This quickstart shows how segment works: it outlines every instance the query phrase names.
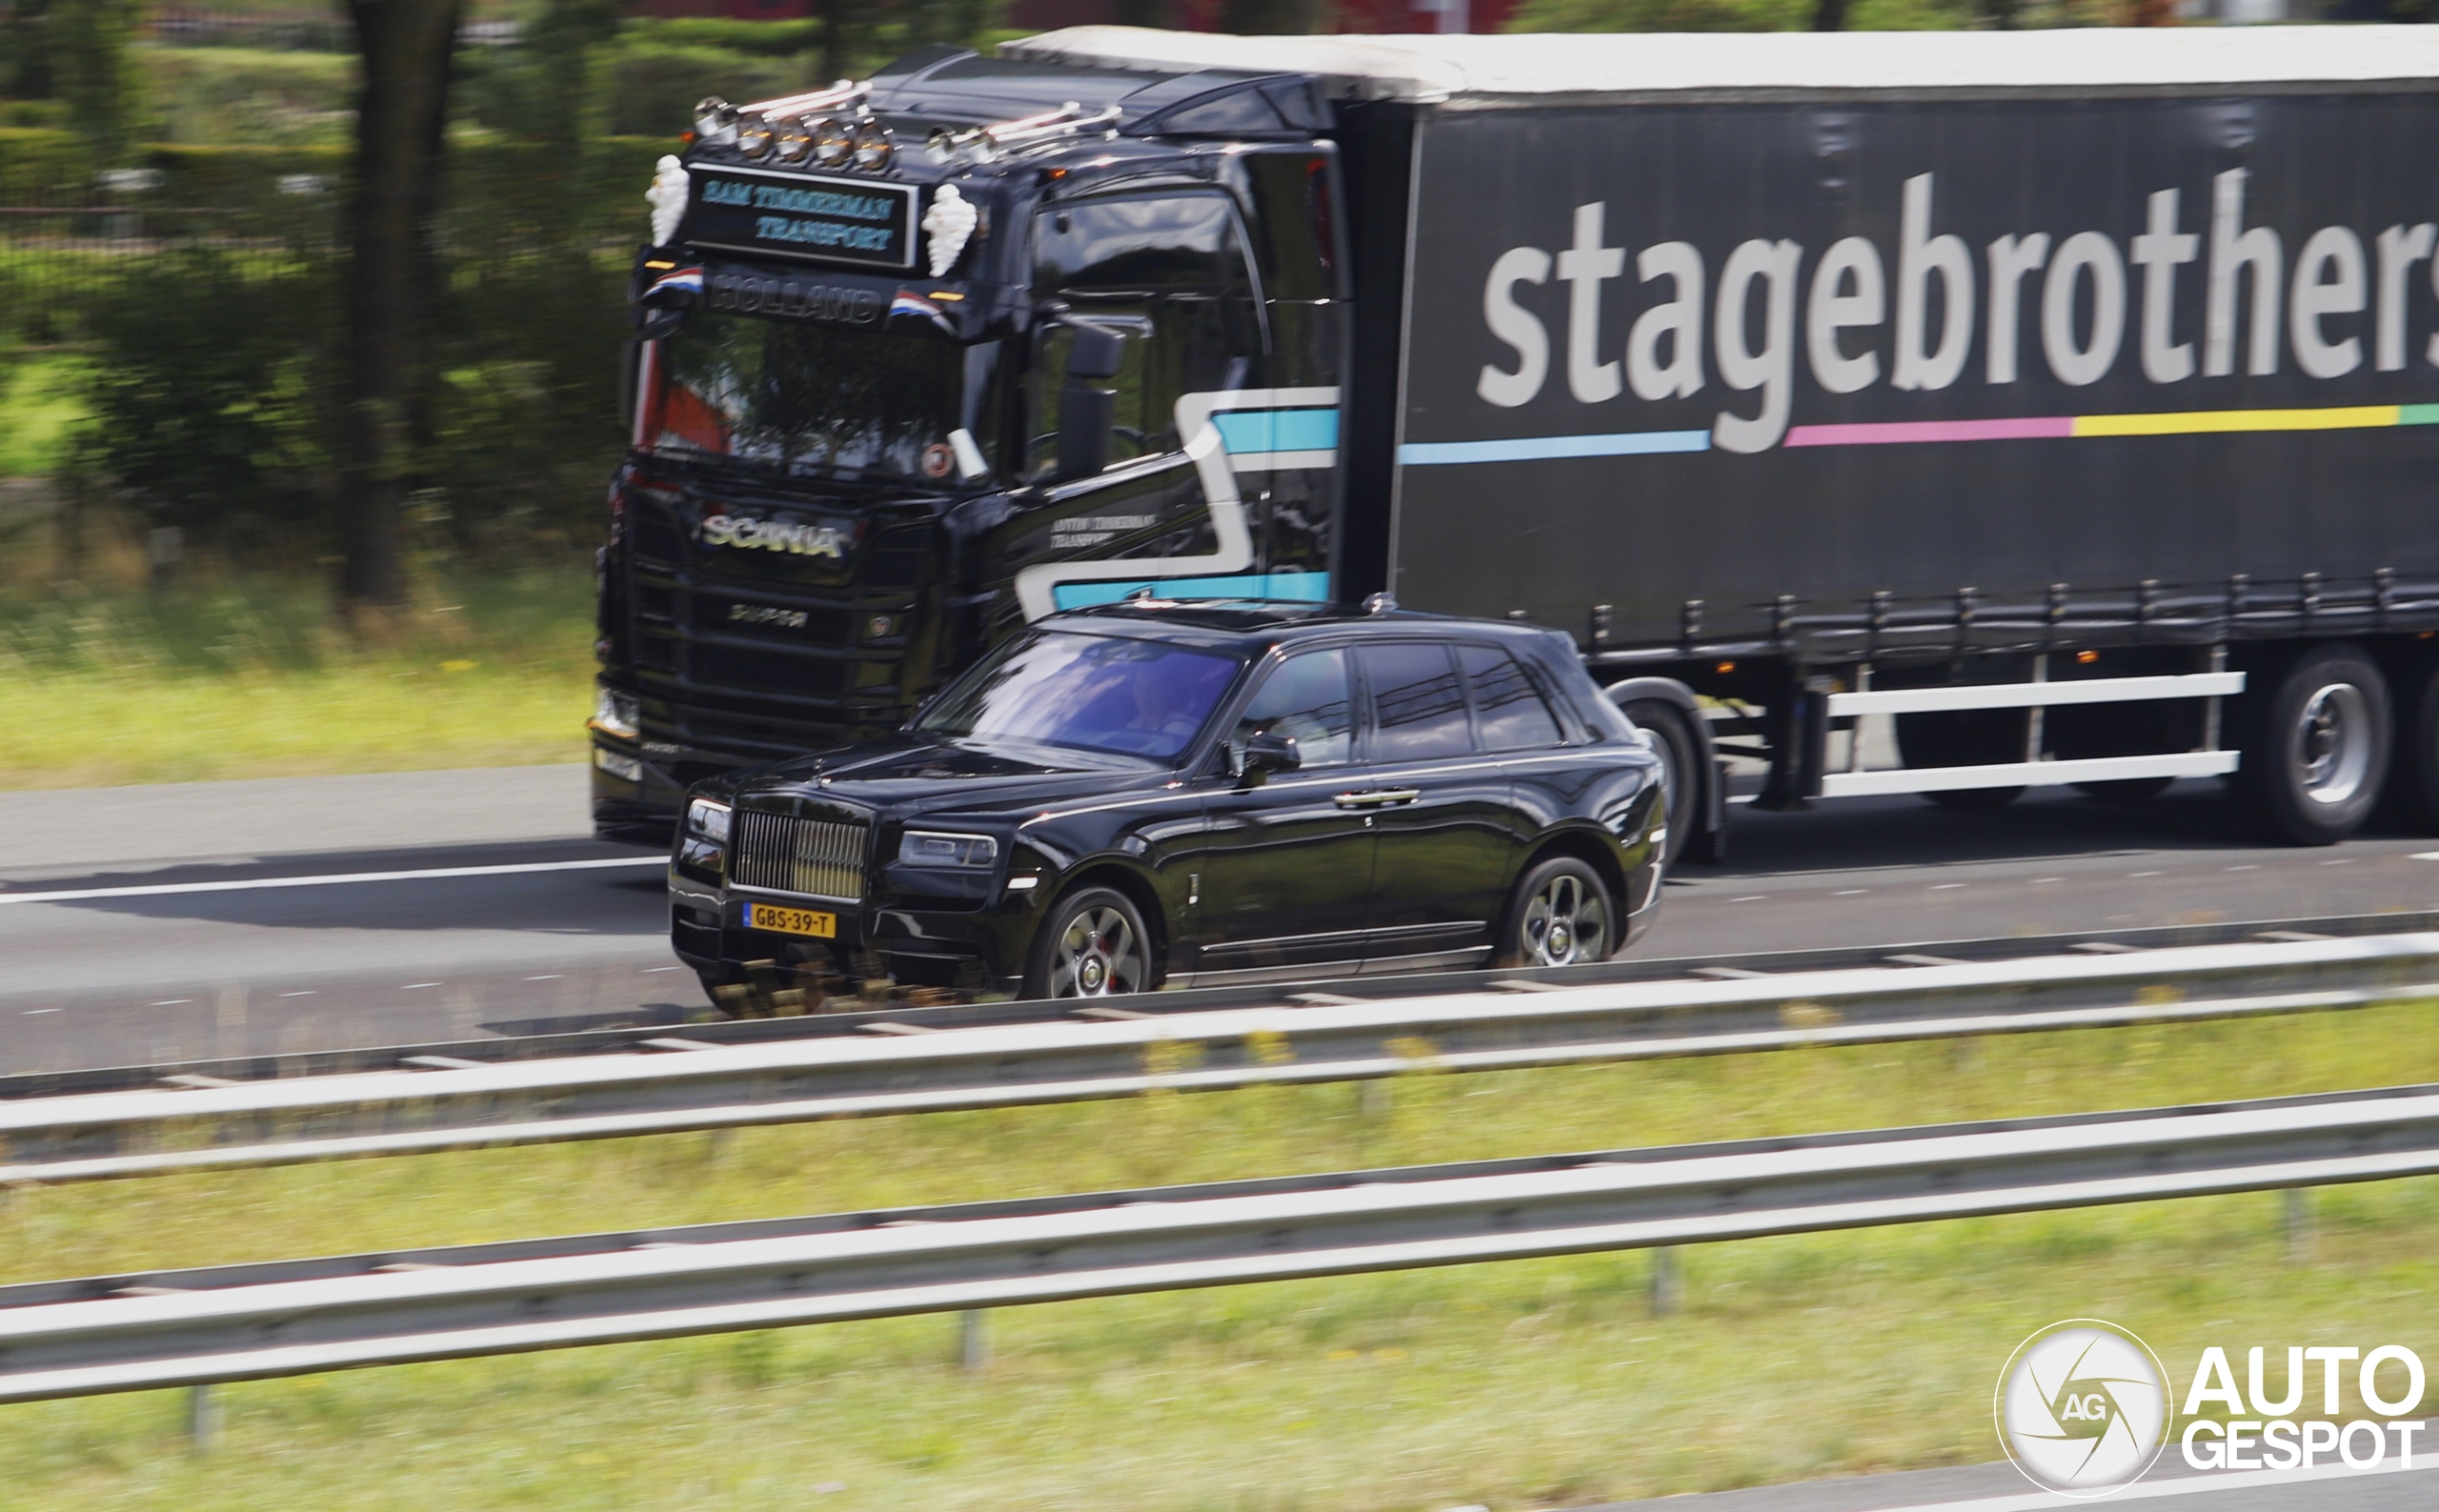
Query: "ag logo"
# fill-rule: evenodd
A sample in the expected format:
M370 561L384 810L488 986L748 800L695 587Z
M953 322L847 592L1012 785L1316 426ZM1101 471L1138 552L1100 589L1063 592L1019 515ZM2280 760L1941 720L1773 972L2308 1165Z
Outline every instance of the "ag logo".
M2166 1446L2170 1410L2164 1369L2147 1346L2131 1333L2098 1320L2074 1320L2045 1327L2018 1347L2000 1377L1995 1405L1999 1437L2010 1459L2029 1479L2048 1490L2073 1497L2103 1497L2132 1483L2150 1468Z

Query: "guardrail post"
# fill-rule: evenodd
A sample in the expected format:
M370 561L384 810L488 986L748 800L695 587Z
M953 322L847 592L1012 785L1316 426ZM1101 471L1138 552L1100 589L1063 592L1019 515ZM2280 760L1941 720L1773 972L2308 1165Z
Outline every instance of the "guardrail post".
M219 1426L219 1408L209 1383L190 1386L187 1391L185 1430L191 1453L201 1454L208 1451Z
M987 1331L987 1312L979 1309L967 1309L959 1313L958 1349L960 1369L970 1372L979 1371L990 1363L990 1348Z
M2284 1190L2282 1208L2284 1236L2289 1263L2299 1265L2309 1263L2314 1246L2314 1230L2310 1189L2294 1187Z
M1652 1264L1650 1279L1650 1313L1655 1318L1670 1316L1678 1310L1682 1302L1683 1280L1677 1249L1673 1246L1660 1246L1651 1249Z

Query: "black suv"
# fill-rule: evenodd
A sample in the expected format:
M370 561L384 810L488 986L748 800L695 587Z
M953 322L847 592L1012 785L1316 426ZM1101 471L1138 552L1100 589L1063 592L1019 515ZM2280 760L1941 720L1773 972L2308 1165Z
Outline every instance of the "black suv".
M875 978L1048 997L1100 996L1188 984L1605 959L1639 935L1657 908L1666 811L1663 761L1589 678L1565 636L1546 630L1393 611L1142 599L1048 617L995 649L892 737L707 780L691 790L671 869L673 945L713 992L756 978Z

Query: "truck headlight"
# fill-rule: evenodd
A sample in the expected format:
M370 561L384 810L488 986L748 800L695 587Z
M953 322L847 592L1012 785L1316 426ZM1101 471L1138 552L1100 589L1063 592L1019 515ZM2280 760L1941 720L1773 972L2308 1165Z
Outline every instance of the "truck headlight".
M982 869L994 865L997 854L997 839L989 836L910 831L903 835L897 856L899 864L917 867L956 869Z
M686 828L688 833L725 844L731 833L732 811L729 805L699 797L691 800L687 808Z
M637 712L636 699L635 696L597 686L595 711L591 722L594 728L611 736L631 740L637 737Z

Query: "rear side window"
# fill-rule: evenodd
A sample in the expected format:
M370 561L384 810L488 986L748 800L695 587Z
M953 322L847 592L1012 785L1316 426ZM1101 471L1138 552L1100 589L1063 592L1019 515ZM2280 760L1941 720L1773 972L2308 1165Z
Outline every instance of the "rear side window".
M1515 658L1500 648L1469 645L1459 647L1459 657L1473 696L1482 748L1489 753L1550 747L1562 743L1562 731L1555 716Z
M1392 643L1359 647L1374 715L1373 759L1382 761L1421 760L1471 754L1473 745L1466 706L1447 646L1428 643Z

